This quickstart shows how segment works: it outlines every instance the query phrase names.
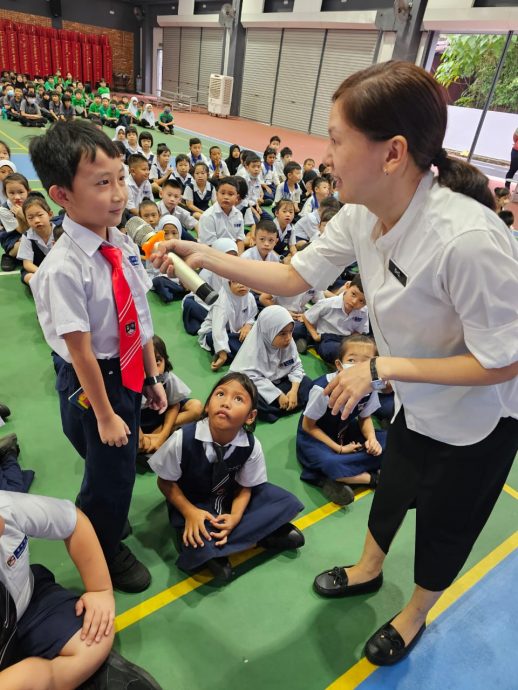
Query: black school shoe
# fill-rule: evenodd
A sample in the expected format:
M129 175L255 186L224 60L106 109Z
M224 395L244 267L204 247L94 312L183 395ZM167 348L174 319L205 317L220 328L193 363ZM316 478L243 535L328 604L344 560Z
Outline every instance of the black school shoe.
M345 568L353 566L344 566L340 567L335 567L330 570L320 573L315 579L313 585L315 591L322 596L330 598L346 597L351 596L376 592L383 585L383 573L366 582L353 585L348 585L348 577Z
M205 563L206 566L217 581L225 584L230 582L236 575L228 558L224 557L217 557L211 559Z
M11 433L0 439L0 463L9 455L14 454L17 458L20 451L17 440L17 437L15 433Z
M136 593L141 592L147 589L151 582L151 574L145 565L138 560L132 552L125 544L121 543L120 548L116 556L112 559L108 565L113 587L118 590L129 593Z
M5 420L6 419L10 416L11 412L8 406L2 403L0 403L0 417Z
M107 659L93 676L80 686L78 690L162 690L162 688L150 674L140 667L130 662L113 650L112 650Z
M17 625L17 616L15 603L6 587L0 579L0 671L14 662L15 641Z
M17 259L8 255L4 253L0 260L0 267L3 272L11 272L19 268L19 265Z
M304 546L305 542L305 537L301 531L291 523L286 523L270 534L258 542L258 546L266 549L282 551L283 550L293 550Z
M325 479L322 485L322 490L325 497L336 504L343 506L348 505L354 502L354 492L351 487L347 484L330 479Z
M405 646L404 640L399 633L391 624L392 619L380 628L367 642L364 649L364 654L370 663L380 666L392 665L400 661L407 656L419 640L426 627L425 622L421 627L409 644Z

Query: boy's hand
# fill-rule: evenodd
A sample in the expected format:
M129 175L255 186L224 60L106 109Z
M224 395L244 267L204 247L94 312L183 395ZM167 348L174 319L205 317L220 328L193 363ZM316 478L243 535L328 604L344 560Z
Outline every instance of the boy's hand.
M296 408L298 403L298 396L297 391L291 390L287 393L288 405L286 409L289 411L292 410Z
M288 403L289 405L288 396L285 394L281 394L278 398L278 402L279 408L283 410L288 409Z
M106 420L98 420L98 430L102 443L112 446L120 447L128 444L128 437L131 433L129 428L122 418L115 413Z
M159 383L143 387L143 393L147 400L150 408L157 411L161 414L166 410L168 405L166 393L162 383Z
M211 524L216 528L219 528L219 531L210 532L210 535L219 540L215 542L215 546L224 546L227 542L230 534L240 521L237 517L230 514L223 514L211 520Z
M365 445L365 450L370 454L375 456L379 456L382 452L382 448L376 437L366 440Z
M243 342L249 333L252 328L252 324L246 324L240 329L239 334L239 342Z
M185 516L185 526L183 534L183 542L186 547L191 546L195 548L204 546L202 535L207 541L211 541L211 537L205 525L206 520L210 522L215 518L212 514L207 511L195 508Z
M91 646L94 642L98 643L102 640L103 636L109 636L113 626L115 615L115 603L112 589L95 592L85 592L77 601L75 607L76 615L80 616L84 613L83 625L81 631L81 640L86 642L87 646Z

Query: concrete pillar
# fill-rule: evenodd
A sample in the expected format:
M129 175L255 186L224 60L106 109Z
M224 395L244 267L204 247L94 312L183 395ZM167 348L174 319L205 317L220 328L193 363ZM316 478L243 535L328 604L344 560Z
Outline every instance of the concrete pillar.
M241 23L242 4L242 0L233 0L232 4L235 11L235 18L231 30L227 32L226 39L229 43L226 47L227 59L227 68L226 75L234 77L233 91L230 114L238 116L241 97L243 76L243 69L246 44L246 31Z
M376 19L376 26L383 31L396 31L396 37L392 58L393 60L403 60L415 63L418 55L422 31L422 24L428 0L406 0L406 2L402 1L401 5L411 5L409 13L398 13L392 8L378 11Z

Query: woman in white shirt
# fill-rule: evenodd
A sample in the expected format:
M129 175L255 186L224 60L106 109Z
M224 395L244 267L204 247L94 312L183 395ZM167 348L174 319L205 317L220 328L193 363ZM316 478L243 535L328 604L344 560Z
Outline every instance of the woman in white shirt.
M377 590L382 585L382 563L408 508L416 506L415 590L406 607L372 636L364 648L368 659L381 666L394 663L405 657L423 632L427 613L461 570L501 491L518 448L518 305L511 296L518 291L518 245L496 216L486 177L473 167L449 157L442 147L447 119L445 92L426 71L410 63L392 62L372 66L347 78L334 95L329 125L330 140L325 163L331 166L344 207L327 225L326 232L295 256L290 265L246 262L186 243L174 243L174 251L189 257L189 262L269 293L290 295L312 286L321 290L356 259L361 271L371 321L380 356L342 371L324 392L330 395L330 406L345 419L361 397L390 379L396 393L396 415L391 426L380 484L373 499L363 555L355 566L333 568L317 576L314 588L324 596L345 596ZM430 170L432 163L439 171L435 178Z

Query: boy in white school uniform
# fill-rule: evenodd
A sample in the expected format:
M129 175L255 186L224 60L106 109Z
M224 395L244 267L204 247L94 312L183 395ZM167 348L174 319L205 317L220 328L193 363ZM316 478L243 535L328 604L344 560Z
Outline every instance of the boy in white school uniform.
M114 638L115 603L108 569L98 540L88 518L69 501L33 495L23 495L9 491L0 491L0 619L3 624L0 633L0 686L6 690L49 690L80 687L84 690L111 690L115 687L125 690L136 687L146 690L160 690L160 686L142 669L127 661L111 650ZM80 574L85 590L81 596L56 584L53 574L42 565L31 565L29 555L29 537L64 541L70 556Z
M285 181L277 186L274 202L275 204L283 198L288 198L294 203L296 217L299 212L300 208L301 191L299 183L302 176L302 169L299 163L292 161L287 164L284 169L284 173Z
M126 206L132 215L138 216L139 212L139 207L144 199L153 199L152 187L149 178L149 163L143 154L134 154L129 157L128 161L129 175L126 180L128 189L128 198Z
M175 178L171 177L163 183L160 193L161 200L158 205L160 216L167 215L172 215L176 217L187 231L194 230L198 235L198 223L194 217L186 210L179 205L182 200L183 190L182 184Z
M163 386L159 381L152 340L153 328L147 297L151 283L141 262L137 246L117 228L127 202L127 188L118 150L112 141L89 121L56 122L43 136L32 139L30 146L31 160L44 187L54 202L65 209L62 235L30 283L45 340L62 361L57 370L57 382L63 431L85 461L85 471L77 503L91 520L104 552L114 586L124 591L135 592L145 590L151 582L150 573L121 540L125 531L134 481L142 393L154 409L165 411L167 402Z
M238 190L238 183L235 177L222 178L219 183L216 194L217 201L202 215L199 224L199 233L198 238L200 242L211 245L218 239L224 237L230 238L236 242L239 255L244 251L244 221L242 213L236 207L239 201Z

